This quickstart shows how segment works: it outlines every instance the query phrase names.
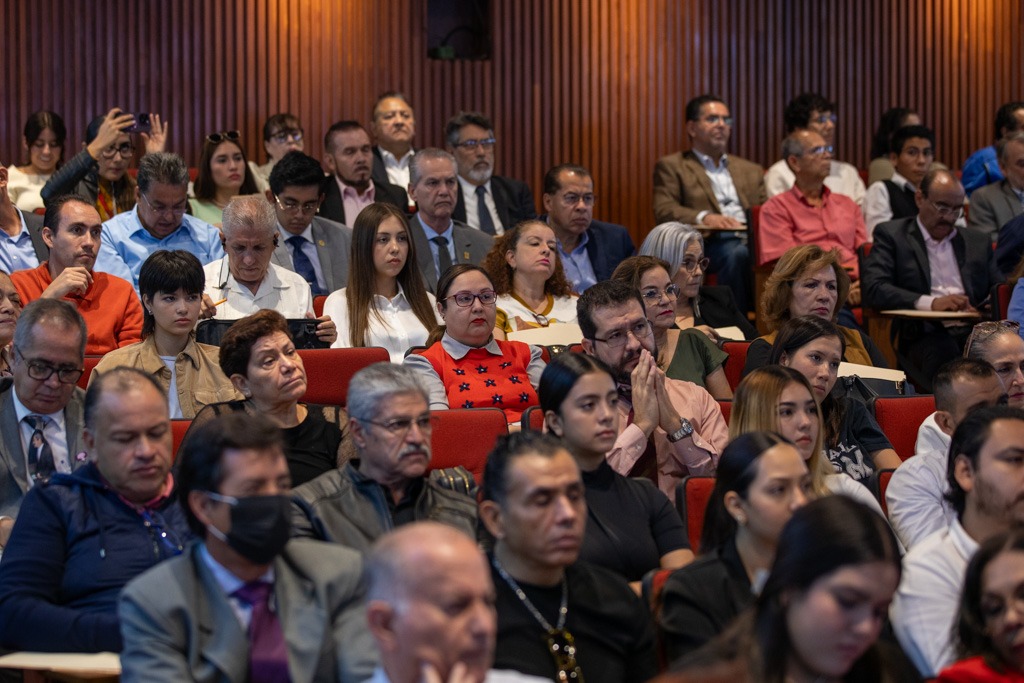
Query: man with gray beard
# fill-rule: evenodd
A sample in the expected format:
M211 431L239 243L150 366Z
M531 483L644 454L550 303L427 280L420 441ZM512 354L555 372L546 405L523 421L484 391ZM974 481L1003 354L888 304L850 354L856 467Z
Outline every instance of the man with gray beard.
M514 179L494 175L496 140L491 122L485 115L475 112L461 112L447 122L445 132L448 150L456 158L460 191L452 218L491 235L500 235L521 221L537 217L533 195L527 184Z

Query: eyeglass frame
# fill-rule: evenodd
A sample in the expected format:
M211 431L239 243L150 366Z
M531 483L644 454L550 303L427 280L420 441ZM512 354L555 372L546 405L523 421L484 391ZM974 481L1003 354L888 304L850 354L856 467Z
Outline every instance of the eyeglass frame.
M57 367L48 362L37 359L29 359L17 346L12 344L12 348L16 356L20 356L22 360L26 363L28 376L35 381L46 382L56 373L58 378L59 383L72 385L77 383L84 373L85 367ZM40 373L32 368L42 368L47 371L44 377L36 376ZM68 373L75 373L74 378L69 380L65 378Z
M732 115L709 114L699 119L703 122L712 125L716 125L721 122L728 126L732 127L735 120Z
M834 145L818 145L803 151L803 155L812 156L820 156L825 153L834 154Z
M812 117L808 120L811 122L820 124L824 124L828 122L835 124L838 122L838 116L833 113L828 114L819 114L818 116Z
M297 211L304 216L314 216L318 213L322 203L322 199L318 199L315 203L309 202L301 204L297 203L293 206L287 206L282 203L278 195L274 194L275 202L280 209L286 213L293 214Z
M641 341L650 337L653 332L653 328L648 319L644 318L642 322L639 322L630 328L624 330L618 329L611 332L613 334L622 332L622 342L614 341L607 337L603 339L596 336L590 338L591 340L606 343L609 347L616 348L624 346L628 341L628 336L632 335L637 341ZM643 325L646 329L646 333L638 333L637 329Z
M124 159L129 160L134 156L136 149L134 144L129 141L117 146L109 146L100 151L100 155L103 159L112 160L119 155Z
M173 217L182 218L188 210L188 202L187 198L179 207L165 207L159 208L153 205L146 195L146 194L140 191L139 194L146 202L150 210L159 215L169 214Z
M1021 326L1020 322L1012 320L1005 319L997 321L984 321L974 325L965 345L963 357L968 358L973 343L982 335L978 333L985 334L984 340L987 339L1003 329L1011 330L1019 334Z
M959 207L941 206L932 201L931 199L926 197L926 200L939 215L943 217L952 218L956 220L963 216L965 207L963 203Z
M676 283L671 283L663 289L659 289L655 287L651 287L640 290L641 297L644 299L645 303L656 303L664 298L668 300L675 299L677 300L681 294L681 289Z
M302 142L304 138L304 130L300 128L285 128L271 134L266 141L271 141L280 144L284 144L290 142Z
M580 201L583 201L584 205L589 208L595 206L597 196L593 193L578 194L576 193L567 193L559 196L559 201L567 208L572 208L578 205Z
M484 290L478 293L474 293L466 291L457 292L444 298L443 300L454 299L457 306L461 308L468 308L473 305L473 301L479 299L482 306L488 306L496 305L497 293L493 290ZM464 303L460 303L458 297L463 295L473 297L469 300ZM494 297L494 300L488 303L484 301L483 296Z
M480 140L467 140L455 144L454 147L459 148L463 148L469 151L474 151L478 146L485 150L489 151L493 149L497 141L495 137L491 136Z
M404 438L409 432L414 424L421 433L425 435L433 432L439 421L439 417L430 413L425 413L413 418L405 418L407 417L393 418L385 422L351 416L358 421L380 427L384 429L397 438Z
M701 271L706 271L710 264L710 258L704 256L699 259L692 262L688 268L685 257L680 263L678 267L688 273L692 273L699 267Z

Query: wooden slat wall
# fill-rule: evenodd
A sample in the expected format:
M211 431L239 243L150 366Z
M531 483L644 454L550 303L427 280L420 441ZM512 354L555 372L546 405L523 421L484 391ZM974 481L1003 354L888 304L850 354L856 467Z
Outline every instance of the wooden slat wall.
M71 127L69 153L78 148L86 121L111 106L158 111L171 123L171 146L193 164L205 133L239 127L251 155L264 159L259 129L267 115L286 109L299 115L306 127L309 153L322 153L321 131L338 118L368 119L374 96L387 88L404 90L416 108L419 145L442 145L444 120L463 107L491 113L500 139L499 172L530 181L540 202L542 172L555 163L578 160L594 170L599 198L596 216L628 225L637 239L651 227L651 170L657 157L686 146L683 118L685 100L704 91L717 92L729 102L736 118L733 151L768 166L778 157L784 102L809 88L826 93L838 102L840 157L865 168L872 129L883 109L898 104L913 105L938 132L938 158L957 167L971 150L990 142L993 111L1003 101L1024 98L1024 8L1019 0L623 0L492 0L493 59L479 62L437 62L426 59L426 0L163 0L155 3L132 0L4 0L0 5L4 74L0 81L0 160L23 162L19 134L27 113L42 107L62 112Z

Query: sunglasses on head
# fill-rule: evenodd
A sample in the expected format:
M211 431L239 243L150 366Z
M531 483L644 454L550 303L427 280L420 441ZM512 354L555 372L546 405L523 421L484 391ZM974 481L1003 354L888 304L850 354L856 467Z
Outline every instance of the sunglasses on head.
M225 141L237 142L240 138L240 132L236 130L231 131L226 131L210 134L206 136L206 141L213 144L218 144Z

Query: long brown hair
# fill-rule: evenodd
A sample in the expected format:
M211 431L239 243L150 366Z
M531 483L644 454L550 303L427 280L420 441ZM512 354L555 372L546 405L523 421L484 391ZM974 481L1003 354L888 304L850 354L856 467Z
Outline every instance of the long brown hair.
M243 181L237 194L242 195L255 194L259 191L254 177L248 163L248 157L240 139L232 139L222 138L212 143L208 136L204 141L197 175L194 185L194 194L196 199L207 201L211 201L216 198L217 187L212 176L211 164L214 154L221 144L230 143L237 147L243 158Z
M517 224L501 236L497 237L482 265L489 275L496 293L500 295L513 293L514 271L506 259L507 252L515 250L524 233L531 225L538 224L548 227L542 220L528 219ZM556 248L552 253L555 263L554 273L545 281L544 293L557 297L572 295L572 288L565 276L559 252Z
M427 330L433 330L437 324L437 319L430 302L418 268L414 241L404 216L398 209L389 204L376 202L361 210L354 223L350 254L350 264L347 287L347 305L350 325L349 334L352 347L365 347L369 324L369 316L374 315L381 323L385 323L374 299L376 279L374 263L374 246L378 227L388 218L395 218L407 233L408 254L405 263L396 278L416 317Z

